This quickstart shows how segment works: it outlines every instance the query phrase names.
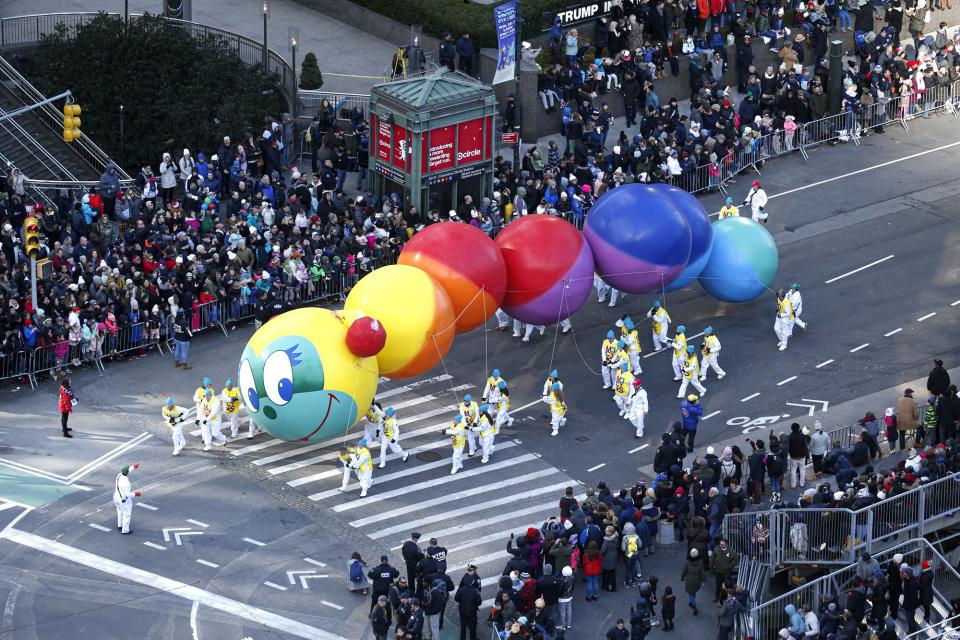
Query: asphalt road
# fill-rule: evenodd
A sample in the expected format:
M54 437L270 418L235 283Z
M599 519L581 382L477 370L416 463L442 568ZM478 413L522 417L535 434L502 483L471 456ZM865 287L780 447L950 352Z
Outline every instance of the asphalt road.
M384 551L402 568L397 549L412 528L437 537L450 551L450 572L457 581L467 562L477 562L482 577L496 576L506 558L504 539L549 515L563 486L628 485L647 472L661 431L678 416L677 388L666 352L653 355L648 323L641 324L643 380L652 405L644 438L638 442L600 386L598 354L601 338L622 313L642 318L653 297L631 295L614 310L592 299L574 318L575 333L563 337L550 330L527 345L496 331L459 336L444 366L418 381L390 381L380 387L403 420L404 445L415 453L407 465L390 458L365 501L354 489L339 495L334 443L308 449L259 436L204 455L194 446L175 460L158 413L163 397L188 398L204 374L219 382L230 375L250 329L197 339L191 351L194 371L175 370L168 355L109 365L106 377L80 373L73 380L82 403L75 418L77 441L69 446L56 437L54 386L6 393L0 409L0 433L15 434L14 450L0 457L37 480L18 485L18 494L33 497L29 514L13 503L0 504L0 526L14 525L0 534L1 638L126 637L208 638L365 637L366 600L344 589L345 558L356 548L372 563ZM935 355L952 367L959 361L960 275L957 253L958 136L955 118L947 116L863 139L863 145L814 150L808 162L798 157L768 162L761 177L770 196L770 229L781 247L777 286L801 283L808 331L796 330L787 351L776 351L773 295L740 305L718 303L696 286L667 295L665 302L673 318L695 334L712 324L722 342L723 381L708 380L698 448L734 442L747 429L820 418L828 428L855 415L859 398L874 412L893 402L903 385L924 378ZM519 422L503 434L488 466L467 458L463 473L449 477L449 446L439 433L462 393L477 390L494 366L510 381ZM134 480L148 506L135 508L134 535L122 537L115 531L110 497L117 465L132 461L144 463ZM571 409L567 425L557 438L549 437L545 406L537 400L549 369L559 368ZM631 597L620 591L614 606L576 604L574 628L585 636L624 614ZM644 566L676 585L677 550L666 548ZM685 630L713 633L713 615L682 619ZM741 200L755 176L744 176L731 190ZM485 580L484 598L493 597L495 580ZM707 210L717 210L720 197L705 198Z

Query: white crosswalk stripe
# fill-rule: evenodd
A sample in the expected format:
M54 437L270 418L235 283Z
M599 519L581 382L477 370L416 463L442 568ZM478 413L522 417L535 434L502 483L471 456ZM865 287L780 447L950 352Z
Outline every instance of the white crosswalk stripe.
M488 463L480 464L480 450L475 457L464 456L464 469L450 476L451 460L450 438L442 435L457 411L455 394L477 387L445 374L383 390L376 396L382 407L392 406L397 412L401 435L400 444L409 455L407 463L400 463L401 454L387 453L385 470L378 469L380 445L368 447L375 469L368 497L359 498L359 481L353 473L344 493L340 491L343 470L338 459L339 447L354 443L362 434L362 422L345 437L311 444L285 442L267 435L252 443L233 442L228 450L274 477L282 477L288 486L300 490L311 500L345 519L346 524L374 540L388 540L394 552L400 549L399 543L414 529L423 532L423 542L434 537L447 549L448 571L455 583L470 564L479 565L484 596L489 599L496 591L501 567L512 555L504 549L511 533L521 534L531 527L538 528L549 516L557 516L559 499L566 487L574 487L583 499L579 483L504 433L497 437L496 447ZM389 380L381 385L397 384Z

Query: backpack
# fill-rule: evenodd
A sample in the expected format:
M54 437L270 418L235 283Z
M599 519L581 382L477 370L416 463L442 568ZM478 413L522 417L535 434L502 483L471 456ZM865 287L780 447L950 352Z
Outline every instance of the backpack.
M570 567L575 571L578 569L580 557L581 557L581 552L579 548L575 548L570 557Z
M359 583L363 581L363 569L362 564L358 561L356 561L351 564L349 574L349 578L351 582Z
M446 602L448 596L446 583L441 579L437 579L432 584L430 589L425 593L424 600L424 607L436 604L441 605Z
M636 535L628 537L626 552L627 558L631 558L639 551L638 537Z

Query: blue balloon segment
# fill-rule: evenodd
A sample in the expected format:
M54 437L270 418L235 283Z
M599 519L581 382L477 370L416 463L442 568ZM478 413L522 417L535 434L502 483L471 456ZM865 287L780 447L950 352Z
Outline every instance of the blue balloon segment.
M717 221L712 225L714 233L711 255L699 278L702 287L712 296L725 302L745 302L756 298L765 292L776 276L779 259L777 246L772 236L763 225L749 218L735 217Z
M686 267L678 278L664 290L668 292L680 289L690 284L699 276L709 260L713 244L713 230L709 217L700 201L688 192L673 186L662 184L657 184L653 187L666 193L685 216L690 227L692 236L691 253Z
M661 290L681 275L690 257L692 241L691 229L686 217L669 193L655 186L634 183L615 188L602 196L590 210L583 232L593 253L597 272L604 281L614 288L630 293L649 293Z

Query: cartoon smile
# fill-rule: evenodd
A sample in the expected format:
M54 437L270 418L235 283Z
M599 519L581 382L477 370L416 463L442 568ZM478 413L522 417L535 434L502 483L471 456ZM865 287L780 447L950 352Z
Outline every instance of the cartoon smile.
M318 432L320 431L329 417L332 409L332 405L335 400L338 404L340 401L335 394L328 392L328 405L324 417L316 428L306 436L297 440L297 442L306 442Z

